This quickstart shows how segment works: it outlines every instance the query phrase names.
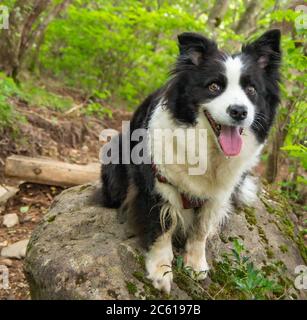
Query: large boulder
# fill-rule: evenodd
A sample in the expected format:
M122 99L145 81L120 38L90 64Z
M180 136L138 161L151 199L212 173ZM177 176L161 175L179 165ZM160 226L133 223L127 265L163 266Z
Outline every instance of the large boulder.
M190 271L183 268L179 251L174 264L175 283L169 297L157 292L146 278L144 267L144 253L126 225L118 222L116 211L100 207L91 200L96 187L92 184L68 189L56 198L50 209L32 235L27 250L25 261L25 271L30 287L32 299L145 299L164 298L179 299L202 298L241 298L252 297L236 284L241 271L245 269L247 262L236 262L236 255L232 253L234 238L244 244L245 249L237 248L237 252L243 250L242 255L247 255L255 263L253 267L260 276L274 279L284 288L277 293L264 288L269 298L305 298L304 291L295 289L293 285L296 276L295 269L298 265L305 265L302 255L306 255L306 248L291 218L290 208L285 201L274 198L264 189L260 199L254 208L243 208L232 215L220 234L214 237L208 244L209 263L213 267L208 279L201 283L194 279ZM225 274L225 267L229 267L229 275Z

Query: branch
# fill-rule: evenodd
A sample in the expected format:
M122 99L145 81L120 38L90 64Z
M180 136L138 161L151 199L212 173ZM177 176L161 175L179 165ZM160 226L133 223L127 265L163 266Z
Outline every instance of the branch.
M20 44L18 52L18 57L19 61L20 59L24 54L28 47L30 35L31 35L31 30L34 24L39 17L42 13L48 6L49 5L51 0L37 0L35 4L32 5L32 9L31 12L23 26L23 27L20 40Z

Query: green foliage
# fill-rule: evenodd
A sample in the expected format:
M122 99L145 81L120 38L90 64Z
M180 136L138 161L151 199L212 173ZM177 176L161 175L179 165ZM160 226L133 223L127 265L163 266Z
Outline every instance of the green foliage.
M129 293L129 294L134 295L137 293L137 288L135 284L131 282L128 282L127 280L126 285L127 289Z
M16 0L2 0L1 3L1 5L3 5L9 8L10 9L14 7Z
M278 121L285 122L287 134L282 150L286 151L288 155L295 160L298 159L302 167L306 170L307 166L307 159L306 146L304 146L306 134L306 114L307 110L306 95L307 76L305 71L306 67L306 57L304 53L304 47L300 44L292 39L288 36L284 36L283 41L283 50L284 54L283 63L283 83L281 84L282 94L282 101L278 117ZM306 35L302 35L302 42ZM289 119L288 124L284 121Z
M293 200L298 202L302 199L302 195L298 187L307 185L307 181L306 177L302 174L298 174L298 170L296 167L297 174L295 175L295 179L288 181L284 181L280 183L283 191L287 197ZM297 160L299 165L302 169L307 170L307 149L304 145L300 144L290 144L281 148L281 150L286 151L290 158Z
M103 117L106 115L107 117L112 118L113 112L112 114L112 110L106 107L102 107L100 103L97 103L93 102L93 103L88 104L85 109L84 113L88 115L94 115L98 116Z
M44 88L36 85L30 82L25 82L19 86L14 82L12 78L6 76L2 73L0 73L0 129L6 127L10 127L16 131L18 126L16 124L17 122L22 120L22 118L15 109L14 104L14 100L21 100L33 106L46 107L51 109L60 111L62 110L69 109L73 103L73 99L70 97L65 97L55 94Z
M304 169L307 170L307 147L301 144L298 145L294 144L294 145L283 146L282 150L287 151L291 157L298 158L300 161Z
M29 206L24 206L20 207L20 213L24 214L28 213L28 212L30 208Z
M36 85L31 82L24 82L21 87L23 94L23 99L29 103L30 105L49 108L50 109L60 111L66 110L72 107L73 103L73 99L68 96L66 97L58 95L43 87Z
M178 286L189 294L193 299L208 299L212 300L221 299L279 299L283 298L291 287L291 282L283 275L284 271L284 265L280 262L274 262L265 264L263 268L257 268L248 256L243 244L235 238L232 243L232 249L230 253L224 253L219 261L215 262L213 269L209 271L210 283L208 287L202 285L198 279L201 274L184 265L182 256L178 256L173 267L174 279ZM282 250L287 250L283 246Z
M94 89L92 98L89 101L86 107L86 108L83 109L83 113L87 115L92 115L102 117L107 116L108 118L112 118L113 114L112 110L108 107L104 107L103 105L106 99L108 99L111 95L111 93L107 90L102 91L104 92L100 92ZM95 102L98 101L100 102Z
M222 290L230 292L233 296L237 296L241 299L268 299L274 296L277 297L282 295L284 290L277 278L269 278L264 271L255 267L248 256L244 255L245 249L242 243L241 244L236 238L233 242L232 254L223 254L223 259L217 262L211 276L212 280L220 284L224 289Z
M51 24L45 37L45 41L40 54L40 61L45 70L51 70L55 75L64 79L67 84L84 88L91 92L95 89L101 91L108 90L116 97L134 104L146 94L154 90L166 80L169 67L173 62L177 53L176 34L182 31L192 30L197 31L205 30L203 24L177 6L164 4L159 10L148 10L141 2L131 1L119 1L117 5L109 1L99 1L96 7L83 5L83 1L80 1L81 6L71 6L65 19L58 19Z
M46 33L44 42L41 48L39 58L41 69L45 72L51 73L69 85L84 89L92 95L94 91L109 92L113 101L117 99L123 100L133 107L149 93L156 89L166 80L170 66L174 63L177 52L176 35L184 31L198 31L208 36L218 39L219 45L227 51L239 50L239 42L253 39L276 23L284 21L293 24L300 13L287 8L288 1L284 2L282 7L272 0L262 0L257 17L257 29L249 32L252 36L247 38L245 34L237 34L234 30L236 23L245 12L246 1L230 1L226 13L219 26L214 28L208 24L208 17L215 2L187 1L146 1L138 2L133 0L109 1L105 0L93 1L79 1L74 2L69 8L64 18L56 19L49 27ZM306 105L304 101L306 84L306 58L303 45L306 34L305 30L297 30L298 36L294 41L290 33L282 36L283 60L283 81L281 86L283 95L279 118L283 119L290 115L285 146L301 144L305 133L305 123ZM97 105L88 107L88 113L96 113ZM289 106L295 104L294 111L289 115Z
M284 155L290 159L289 171L295 172L296 180L287 182L291 187L291 198L298 200L299 197L295 196L300 192L296 190L299 185L306 184L306 180L300 172L299 168L306 169L307 164L306 143L306 113L307 109L306 96L307 75L306 74L306 55L304 51L304 44L306 41L306 29L301 29L295 28L296 20L301 13L301 12L284 8L272 11L267 14L257 21L261 31L269 26L274 22L286 22L295 29L295 39L292 32L282 35L282 50L283 54L282 69L282 80L280 86L282 94L281 102L275 128L285 137L281 150L285 151Z
M0 131L3 127L12 126L14 122L18 117L17 113L14 110L11 103L10 102L10 98L18 97L22 96L22 95L19 89L15 83L12 79L7 77L2 73L0 73Z

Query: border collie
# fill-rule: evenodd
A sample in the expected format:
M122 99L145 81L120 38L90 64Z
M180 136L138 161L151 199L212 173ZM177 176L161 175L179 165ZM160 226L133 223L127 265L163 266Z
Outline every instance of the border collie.
M179 55L169 81L161 88L152 94L138 107L131 121L130 133L122 133L110 141L111 145L116 139L120 147L120 162L102 165L102 184L101 199L104 206L119 209L120 216L132 223L147 250L145 263L148 277L156 288L170 293L173 275L170 269L172 264L174 239L184 239L185 256L184 263L204 278L209 268L206 259L206 240L213 235L230 212L234 197L248 204L255 198L257 189L252 177L248 173L256 164L273 122L279 101L279 69L281 58L279 30L270 30L253 42L243 46L240 53L230 55L219 50L216 43L197 33L184 33L178 36L179 48ZM187 133L191 128L197 132L206 131L206 144L200 146L196 141L196 148L190 140L183 144L180 139L175 143L165 142L161 152L154 150L152 146L158 136L152 132L165 129L173 131L180 129ZM200 153L201 149L206 150L197 160L206 160L205 169L198 174L191 174L187 163L166 163L159 160L165 151L170 151L176 156L182 145L187 156L195 149ZM127 163L122 160L126 156L131 157L130 151L124 151L128 140L132 148L137 143L131 137L131 132L138 129L145 129L149 137L146 141L150 158L149 163Z

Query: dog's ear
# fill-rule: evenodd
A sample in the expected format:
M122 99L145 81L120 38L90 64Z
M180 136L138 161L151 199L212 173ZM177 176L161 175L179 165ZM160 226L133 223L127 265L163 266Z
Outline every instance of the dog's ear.
M280 43L281 34L279 29L273 29L266 32L261 36L253 42L242 47L242 52L251 56L255 59L259 67L263 69L267 70L271 68L278 68L280 63L281 58L281 54Z
M199 34L186 32L178 35L178 39L180 54L181 57L187 58L195 65L199 65L201 61L210 55L217 51L217 46L215 42L206 38Z

